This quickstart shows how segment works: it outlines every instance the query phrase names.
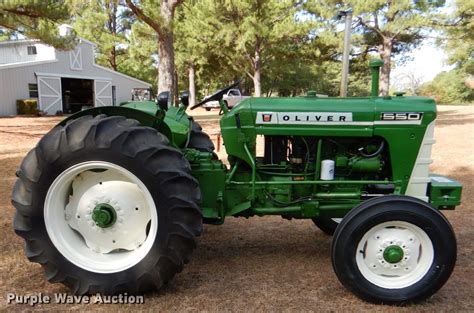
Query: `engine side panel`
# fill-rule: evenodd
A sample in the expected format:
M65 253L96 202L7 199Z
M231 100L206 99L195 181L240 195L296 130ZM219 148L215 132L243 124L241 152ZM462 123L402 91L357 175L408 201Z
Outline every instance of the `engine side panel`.
M330 212L331 216L343 215L352 207L366 198L387 194L407 194L428 201L427 190L429 182L428 171L431 150L433 122L436 116L436 107L432 99L411 97L336 99L307 97L303 98L254 98L240 103L221 120L222 133L231 166L240 160L241 164L234 177L234 183L241 185L225 187L232 189L234 196L226 206L235 207L250 199L257 215L276 214L302 217ZM330 182L322 181L323 161L333 163L334 176ZM264 137L264 158L256 158L257 137ZM248 174L255 168L255 183L249 184L254 179ZM245 208L241 213L246 214ZM238 192L244 190L245 194Z

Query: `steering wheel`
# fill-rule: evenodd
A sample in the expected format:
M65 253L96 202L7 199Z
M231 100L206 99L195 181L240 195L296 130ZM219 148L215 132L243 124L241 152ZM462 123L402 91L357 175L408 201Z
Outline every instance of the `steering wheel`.
M230 89L232 89L236 87L240 84L240 80L233 83L233 84L228 86L224 88L219 90L207 98L206 98L200 102L190 108L192 110L196 109L196 108L201 106L206 103L212 101L220 101L223 97L223 95L227 93Z

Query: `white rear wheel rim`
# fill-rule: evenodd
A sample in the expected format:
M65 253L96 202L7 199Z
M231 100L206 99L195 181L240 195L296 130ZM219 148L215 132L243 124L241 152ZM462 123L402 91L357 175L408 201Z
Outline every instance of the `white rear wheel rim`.
M86 270L99 273L112 273L124 271L140 262L149 252L157 236L158 218L155 204L151 195L146 187L136 176L126 169L113 163L102 161L89 161L72 166L60 174L54 181L47 192L44 208L44 218L47 232L53 244L64 257L77 266ZM105 228L97 226L91 215L91 211L97 203L110 204L116 213L116 221L109 227ZM149 228L147 233L147 224Z
M356 263L361 274L370 282L380 287L388 289L400 289L413 285L422 279L428 272L432 265L434 258L434 250L433 245L428 235L419 227L413 224L402 221L392 221L379 224L369 230L360 241L357 248L356 257ZM391 246L395 246L400 247L403 252L403 256L400 261L392 263L388 262L384 257L384 250Z

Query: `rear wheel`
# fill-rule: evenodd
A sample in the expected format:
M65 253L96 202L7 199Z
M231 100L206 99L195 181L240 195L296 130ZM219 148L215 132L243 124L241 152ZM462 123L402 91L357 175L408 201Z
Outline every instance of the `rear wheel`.
M332 218L325 216L320 216L318 217L312 219L312 220L316 226L322 230L325 234L329 235L333 235L337 227L342 220L342 218Z
M452 273L456 259L456 241L454 233L449 223L442 214L423 201L414 198L403 196L388 196L364 202L346 215L334 234L332 249L332 261L335 272L343 285L360 297L371 302L396 304L420 301L429 297L442 287Z
M42 264L48 281L65 283L76 294L97 293L112 294L125 292L140 293L160 287L182 269L196 246L196 237L202 232L202 215L198 206L200 191L197 182L190 174L190 165L179 151L167 146L168 140L154 129L139 126L137 121L118 117L95 116L87 116L71 121L65 126L56 127L41 139L36 148L29 152L22 163L18 179L13 192L13 204L17 210L14 221L15 232L25 239L27 256L30 261Z

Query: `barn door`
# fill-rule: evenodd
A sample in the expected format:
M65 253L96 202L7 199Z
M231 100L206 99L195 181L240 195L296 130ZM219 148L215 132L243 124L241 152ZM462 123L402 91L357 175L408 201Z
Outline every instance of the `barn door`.
M44 112L48 114L55 114L59 111L62 111L62 104L61 81L61 77L53 77L37 76L38 89L39 109Z
M112 94L111 81L101 80L96 80L94 81L95 101L95 106L111 106L112 104Z

